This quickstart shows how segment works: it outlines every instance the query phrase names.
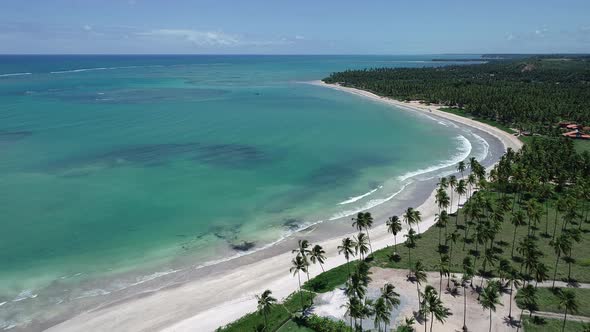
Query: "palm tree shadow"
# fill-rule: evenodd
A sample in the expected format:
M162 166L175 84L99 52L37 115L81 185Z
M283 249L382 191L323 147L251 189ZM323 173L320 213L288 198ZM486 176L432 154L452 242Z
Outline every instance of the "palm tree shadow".
M515 318L513 317L511 318L506 316L503 319L505 325L515 328L513 327L520 327L520 320L513 319Z

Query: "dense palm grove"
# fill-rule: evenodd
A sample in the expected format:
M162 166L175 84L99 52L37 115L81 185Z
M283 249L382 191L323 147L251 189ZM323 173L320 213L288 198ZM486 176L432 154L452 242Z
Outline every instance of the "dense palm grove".
M351 70L332 74L323 81L327 83L336 83L374 92L380 95L402 100L418 100L463 108L469 114L539 133L551 133L555 124L562 120L576 121L590 126L590 58L580 57L565 60L540 57L528 59L494 61L484 64L449 66L434 68L380 68L361 70Z

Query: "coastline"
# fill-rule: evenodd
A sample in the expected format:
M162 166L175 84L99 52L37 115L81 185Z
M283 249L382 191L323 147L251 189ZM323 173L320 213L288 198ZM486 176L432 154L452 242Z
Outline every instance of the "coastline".
M88 311L49 328L49 331L109 330L122 331L126 330L157 331L190 331L196 328L200 331L211 331L220 326L228 323L255 309L256 305L254 295L266 289L271 289L276 298L283 298L297 289L297 279L288 274L292 254L276 248L268 248L266 255L247 255L242 257L240 265L206 274L201 278L190 280L177 286L150 292ZM494 127L466 118L437 110L439 106L428 106L413 102L407 103L381 97L367 91L326 84L315 80L312 84L342 91L389 104L402 109L423 113L447 119L485 132L499 139L505 148L509 147L517 150L523 145L517 138ZM329 269L345 263L345 259L337 254L336 249L340 242L341 236L320 240L319 244L325 248L327 259L325 268ZM377 225L370 232L374 250L393 244L392 234L388 234L381 215L376 217ZM434 215L438 210L434 201L434 190L418 208L424 217L419 229L423 232L434 224ZM315 226L295 234L285 242L292 243L313 233ZM311 266L309 276L315 276L321 272L320 266ZM404 226L404 230L397 237L398 243L402 243L408 228Z

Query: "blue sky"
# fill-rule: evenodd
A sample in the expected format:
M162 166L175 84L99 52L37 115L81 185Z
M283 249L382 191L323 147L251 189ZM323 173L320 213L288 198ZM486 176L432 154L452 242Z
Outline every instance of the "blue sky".
M469 0L357 0L296 0L91 0L0 0L0 53L134 53L299 54L409 54L442 53L498 53L505 52L538 53L565 52L590 53L590 0Z

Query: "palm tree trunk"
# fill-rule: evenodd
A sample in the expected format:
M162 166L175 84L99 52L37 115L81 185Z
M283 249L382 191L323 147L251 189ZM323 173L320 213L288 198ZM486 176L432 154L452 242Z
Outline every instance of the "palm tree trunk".
M557 207L556 209L554 222L554 228L552 236L552 240L554 240L556 235L557 226L558 212Z
M301 289L300 272L298 271L299 288L301 304L302 308L302 313L304 309L304 305L303 296L301 290Z
M489 311L490 309L490 319L489 317L490 321L489 332L493 331L492 330L492 311L490 307Z
M567 318L567 310L566 308L564 315L564 320L562 328L562 332L566 330L565 329Z
M511 321L512 319L511 313L512 303L513 287L514 282L512 281L511 280L510 297L509 310L509 314L508 316Z
M265 326L265 330L269 329L268 328L267 316L266 312L263 311L264 315Z
M319 263L321 268L322 272L326 272L325 271L323 267L323 265L321 262Z
M417 288L417 292L419 307L419 312L421 309L420 293L419 285L417 281L416 284Z
M463 330L465 331L467 330L466 325L466 288L467 290L466 286L462 287L464 288L464 319Z
M431 321L430 332L432 332L433 326L434 316L433 318L433 313L431 313Z
M552 288L555 288L555 282L557 270L558 265L560 256L558 253L555 266L554 270L554 274Z
M519 227L515 226L513 237L512 247L511 252L511 257L514 258L515 241L517 230L517 228Z
M372 246L371 243L369 231L368 227L364 228L366 229L368 241L369 241L369 245L371 254L373 254Z
M408 276L410 276L411 270L411 249L412 248L408 247L408 254L409 258L408 263L409 264L408 267L409 271L408 272Z

